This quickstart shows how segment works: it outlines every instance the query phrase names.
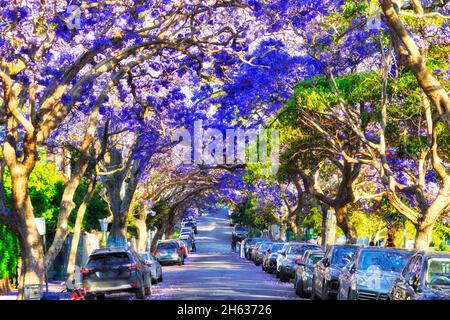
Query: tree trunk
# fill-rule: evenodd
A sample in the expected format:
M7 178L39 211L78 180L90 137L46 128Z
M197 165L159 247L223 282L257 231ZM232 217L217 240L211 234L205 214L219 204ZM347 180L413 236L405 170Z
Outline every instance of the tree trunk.
M158 228L156 233L155 234L154 238L152 239L151 248L152 253L153 251L156 247L157 242L159 241L164 233L164 229L161 225L160 228Z
M337 224L345 234L347 241L348 244L355 244L357 240L357 233L355 228L353 224L350 220L348 213L348 210L346 206L342 207L339 207L335 208L336 218L336 222Z
M74 276L76 259L77 251L80 238L81 230L84 217L90 200L91 200L95 190L95 186L96 182L94 181L90 183L87 192L84 197L83 201L78 209L74 228L69 257L67 269L67 280L72 281Z
M21 265L20 276L18 280L19 285L18 290L18 300L24 300L24 285L43 284L44 268L44 256L42 239L38 232L35 222L35 218L31 201L28 191L28 177L23 169L15 167L11 170L12 188L12 202L18 223L18 232L21 248Z
M143 220L139 219L134 222L137 232L137 239L136 248L138 252L144 251L146 250L146 246L148 234L146 225L145 220Z
M0 295L6 295L10 293L11 289L10 282L9 278L4 278L6 279L0 279Z

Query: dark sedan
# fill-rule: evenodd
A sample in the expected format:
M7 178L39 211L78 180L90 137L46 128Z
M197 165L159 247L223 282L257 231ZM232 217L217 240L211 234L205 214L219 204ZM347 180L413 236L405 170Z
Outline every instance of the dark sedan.
M165 264L169 263L181 265L184 264L184 257L183 253L182 248L177 240L165 240L163 241L159 241L153 254L156 258L160 264Z
M303 255L306 250L317 250L322 248L318 245L305 243L294 243L288 247L285 258L282 262L280 267L279 276L281 282L287 282L294 278L297 267L300 262Z
M397 276L401 273L407 262L414 252L409 250L392 248L378 247L368 247L362 249L355 255L355 259L344 268L339 278L339 287L338 300L388 300L388 292Z
M311 294L312 288L312 284L315 264L323 258L325 254L323 250L306 250L296 271L294 282L294 287L296 294L303 298L308 298Z
M328 247L324 258L315 265L312 291L311 296L313 298L319 298L323 300L336 299L339 288L339 284L338 280L342 269L350 262L353 261L353 258L356 253L361 247L356 245L333 245Z
M277 261L277 257L280 252L285 244L285 242L275 242L277 243L273 243L270 249L263 258L262 267L263 271L267 272L270 274L276 271Z
M389 293L389 298L395 300L450 300L450 252L434 252L420 251L410 258L401 275L395 281Z

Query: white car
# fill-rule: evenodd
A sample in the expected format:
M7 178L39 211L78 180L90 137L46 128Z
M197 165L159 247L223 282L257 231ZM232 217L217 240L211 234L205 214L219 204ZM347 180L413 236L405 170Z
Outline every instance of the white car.
M286 242L278 255L277 254L276 267L276 272L278 276L280 269L280 268L284 259L286 258L286 252L288 248L290 245L291 244L287 242L287 244Z

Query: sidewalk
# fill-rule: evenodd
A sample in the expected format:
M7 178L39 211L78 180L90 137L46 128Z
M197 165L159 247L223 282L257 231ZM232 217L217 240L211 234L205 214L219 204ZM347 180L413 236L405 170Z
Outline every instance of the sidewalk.
M61 300L62 299L66 299L67 293L60 293L66 288L65 283L66 282L58 281L53 281L49 282L49 293L52 293L59 294ZM17 289L13 289L8 295L0 295L0 300L16 300L17 298ZM45 290L45 284L44 286L44 292Z

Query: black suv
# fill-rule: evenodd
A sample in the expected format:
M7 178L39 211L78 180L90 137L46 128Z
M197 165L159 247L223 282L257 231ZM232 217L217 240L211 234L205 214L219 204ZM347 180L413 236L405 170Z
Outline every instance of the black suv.
M151 276L150 271L141 257L134 251L130 249L118 248L106 248L102 249L97 249L90 255L86 264L82 269L82 281L86 294L86 298L91 299L95 297L102 300L106 294L125 292L132 292L136 294L136 298L142 299L147 295L151 295Z

